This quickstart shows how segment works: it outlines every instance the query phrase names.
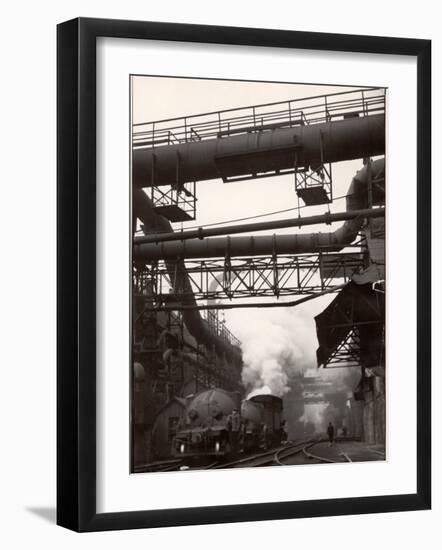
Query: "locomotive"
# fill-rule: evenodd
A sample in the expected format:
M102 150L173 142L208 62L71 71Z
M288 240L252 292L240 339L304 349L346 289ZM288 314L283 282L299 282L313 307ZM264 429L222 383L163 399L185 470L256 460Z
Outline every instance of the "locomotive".
M177 457L196 457L210 456L217 457L228 456L235 452L240 451L247 453L261 449L266 449L280 444L284 439L284 422L282 418L282 399L273 395L257 395L249 399L241 401L239 392L231 392L221 389L211 389L200 392L193 396L187 398L187 405L178 427L173 444L173 454ZM237 448L232 448L231 425L232 414L235 410L239 412L240 418L240 427Z

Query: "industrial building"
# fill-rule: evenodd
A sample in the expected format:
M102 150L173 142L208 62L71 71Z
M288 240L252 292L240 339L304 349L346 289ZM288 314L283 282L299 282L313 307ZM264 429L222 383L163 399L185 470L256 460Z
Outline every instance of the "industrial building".
M318 344L316 355L318 369L351 369L351 394L337 394L331 384L303 375L292 376L284 407L291 440L304 435L304 428L295 422L311 403L333 403L339 418L338 427L368 443L385 444L385 89L367 88L323 95L149 122L133 122L132 140L133 228L133 276L132 469L171 455L171 444L184 409L186 397L212 387L246 394L241 378L243 365L241 343L224 320L221 311L233 308L250 308L294 307L320 296L333 295L332 301L315 319ZM198 184L220 179L233 190L243 182L290 175L293 179L293 202L298 210L286 218L221 225L198 225ZM345 210L333 211L334 197L333 163L359 159L361 166L347 186ZM323 205L324 214L309 215L308 208ZM196 225L185 229L180 224L194 220ZM308 227L321 225L324 229L308 232Z

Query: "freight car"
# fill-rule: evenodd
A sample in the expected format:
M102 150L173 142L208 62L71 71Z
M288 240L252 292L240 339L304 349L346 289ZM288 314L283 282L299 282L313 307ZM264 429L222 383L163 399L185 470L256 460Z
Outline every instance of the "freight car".
M279 397L268 395L260 395L241 402L239 393L226 391L221 389L204 390L189 399L184 414L180 421L173 445L173 454L178 457L229 456L234 451L232 447L231 416L235 408L240 414L240 427L238 445L236 451L251 452L261 448L265 449L280 444L283 438L282 401Z
M260 446L265 449L280 445L286 436L284 428L284 421L282 416L283 408L282 399L276 396L268 394L261 394L253 397L246 401L252 403L255 407L259 407L261 411L261 421L262 425Z

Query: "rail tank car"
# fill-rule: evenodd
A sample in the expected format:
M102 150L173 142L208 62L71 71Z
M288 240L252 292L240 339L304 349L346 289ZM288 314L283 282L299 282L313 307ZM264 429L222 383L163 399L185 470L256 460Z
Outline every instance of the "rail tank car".
M234 409L240 409L240 394L236 392L229 392L222 389L212 389L203 391L188 399L187 405L174 440L173 452L175 456L184 457L192 457L208 455L219 456L225 455L230 453L228 418Z
M203 391L189 398L186 408L174 440L173 452L176 457L228 456L232 452L232 448L229 429L229 417L235 408L240 411L241 423L239 445L237 449L247 453L269 448L280 444L284 438L282 414L282 400L278 397L271 395L258 395L246 400L241 401L238 392L230 392L220 389L213 389Z

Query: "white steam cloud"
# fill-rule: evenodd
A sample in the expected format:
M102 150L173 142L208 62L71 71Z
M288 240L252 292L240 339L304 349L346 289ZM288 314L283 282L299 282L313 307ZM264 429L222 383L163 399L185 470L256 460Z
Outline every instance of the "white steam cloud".
M282 397L290 390L289 379L291 374L299 373L316 366L316 355L317 341L314 317L326 307L331 298L326 296L326 300L322 299L315 300L305 305L289 308L280 307L272 309L240 310L234 310L228 314L228 326L242 342L243 358L244 365L242 375L242 380L249 397L259 394L269 393Z

